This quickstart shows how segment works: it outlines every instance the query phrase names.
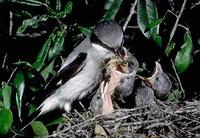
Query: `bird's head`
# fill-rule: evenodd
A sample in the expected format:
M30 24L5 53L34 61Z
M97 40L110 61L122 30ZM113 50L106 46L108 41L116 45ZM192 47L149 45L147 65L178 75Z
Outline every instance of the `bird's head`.
M117 22L113 21L103 21L101 22L100 22L93 28L92 33L90 37L90 40L93 46L94 47L100 51L98 52L104 52L108 55L110 54L114 54L118 56L123 56L124 54L123 47L122 49L123 42L123 38L124 36L122 28Z

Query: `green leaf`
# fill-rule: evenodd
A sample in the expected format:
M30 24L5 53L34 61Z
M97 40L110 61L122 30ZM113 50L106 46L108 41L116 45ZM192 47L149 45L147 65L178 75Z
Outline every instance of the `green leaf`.
M36 137L37 136L43 136L41 137L46 136L49 134L47 129L45 125L40 121L33 121L31 124L31 126Z
M19 118L21 121L21 117L22 103L22 99L24 92L25 85L25 81L24 74L20 71L19 70L16 74L15 78L14 79L13 83L17 91L16 94L16 101L18 113Z
M64 11L66 14L70 14L72 10L73 6L73 5L72 1L68 1L64 9Z
M56 119L46 125L46 126L50 127L49 126L57 125L61 123L64 123L65 121L64 117L60 117Z
M166 49L165 52L165 53L168 57L173 49L174 50L175 47L175 43L173 42L171 42Z
M157 25L155 28L154 25L155 25L160 22L156 20L158 20L158 16L156 4L154 0L138 0L137 7L137 19L138 25L140 29L145 36L146 37L149 39L150 38L154 38L158 33L159 26ZM151 30L147 32L146 32L146 28L148 28Z
M184 36L184 44L182 45L180 50L177 54L175 58L175 66L177 70L178 73L180 74L184 72L189 66L192 62L193 64L193 57L192 53L193 55L192 50L193 48L192 39L189 32L187 31Z
M13 117L12 113L10 109L9 109L4 108L0 110L0 135L6 135L11 127L13 122Z
M22 68L26 68L28 70L32 70L33 68L33 66L28 62L24 61L20 61L12 64Z
M151 23L149 23L149 25L145 28L144 32L146 33L146 32L151 30L153 28L159 25L165 18L165 15L163 18L157 19L153 19Z
M52 40L54 36L53 32L48 38L45 43L44 43L42 48L39 53L35 62L34 64L33 62L33 66L37 71L41 71L40 70L42 67L44 63L46 58L49 51L49 49L51 45Z
M29 116L34 112L38 109L37 108L35 105L31 104L29 106L29 111L28 116Z
M50 48L48 55L48 59L49 61L53 60L56 56L60 55L63 50L63 46L65 37L65 33L66 29L67 28L63 27L61 29L56 32L55 37L53 41L53 47Z
M5 83L3 86L1 91L3 96L3 102L6 109L9 109L11 104L11 97L12 87Z
M154 38L155 43L160 47L162 47L162 40L161 36L155 35Z
M46 80L51 72L52 72L54 64L54 60L42 71L41 72L42 77L43 75L44 80Z
M56 0L56 10L60 10L61 8L61 1L60 0Z
M104 20L114 20L117 13L118 12L123 1L124 0L108 0L104 8L106 11L103 17Z
M177 101L181 98L182 92L177 89L175 90L171 93L169 95L167 100L173 102L173 101Z
M89 36L91 33L91 29L89 28L84 27L80 26L78 26L78 28L81 32L83 34L86 36Z
M46 15L40 15L36 16L32 17L34 18L24 20L21 26L19 28L18 26L17 33L23 33L28 27L37 28L40 22L43 22L47 20L48 18L48 16Z

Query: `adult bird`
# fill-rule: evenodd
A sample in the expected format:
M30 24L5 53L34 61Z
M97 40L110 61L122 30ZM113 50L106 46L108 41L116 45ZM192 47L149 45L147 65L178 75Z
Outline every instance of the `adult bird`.
M101 80L101 75L106 61L117 55L120 56L120 53L123 40L123 31L121 27L117 22L113 21L102 21L97 24L93 29L91 35L86 38L78 45L66 59L60 70L58 72L53 79L52 82L58 82L61 80L62 84L55 90L53 94L46 99L39 107L40 111L40 115L44 114L57 108L63 109L67 112L71 111L71 106L73 102L77 99L79 100L86 96L98 85ZM52 84L50 82L47 87Z

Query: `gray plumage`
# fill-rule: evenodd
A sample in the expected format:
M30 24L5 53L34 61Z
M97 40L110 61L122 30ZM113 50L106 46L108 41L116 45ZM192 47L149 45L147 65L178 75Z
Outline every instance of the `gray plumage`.
M134 85L136 73L134 70L132 73L128 74L123 74L122 78L121 78L118 86L116 87L115 92L115 97L117 97L117 99L123 102L124 103L125 103L124 98L127 97L132 93Z
M124 49L125 53L127 54L128 60L128 66L127 70L124 71L122 78L121 78L118 86L116 87L115 92L115 97L118 97L116 98L124 103L124 98L129 96L132 92L134 87L135 77L137 72L139 68L139 64L136 58L125 48Z
M154 96L154 92L153 89L152 89L145 84L142 80L138 80L139 82L137 83L139 83L136 88L134 92L135 98L134 96L135 100L135 107L139 107L144 106L148 104L152 101L153 101Z
M122 42L123 36L123 32L121 26L114 21L104 21L97 24L92 31L93 35L97 36L101 43L96 43L96 40L92 40L91 37L88 37L75 48L65 61L58 73L70 63L78 56L80 52L84 52L87 53L87 56L81 69L81 70L71 77L68 81L63 84L49 97L40 105L40 114L44 114L56 108L64 109L68 113L71 109L71 105L75 99L81 99L90 93L98 84L101 78L101 74L104 67L104 61L110 58L114 55L113 51L110 51L109 48L107 50L105 47L101 47L102 43L107 45L109 47L116 49L120 47Z
M90 109L94 115L102 114L102 111L103 101L101 93L101 89L98 89L94 96L92 97L92 101L91 99L89 110Z
M168 96L171 90L172 86L172 84L168 76L164 71L163 73L163 70L161 66L157 61L156 63L155 71L154 73L151 77L147 78L147 79L149 83L152 88L153 89L154 89L156 95L160 98L166 98L166 96Z

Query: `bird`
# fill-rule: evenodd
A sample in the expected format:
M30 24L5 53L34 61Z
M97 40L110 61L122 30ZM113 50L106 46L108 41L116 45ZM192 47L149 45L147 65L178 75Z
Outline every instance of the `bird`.
M166 98L169 95L172 88L172 84L170 79L169 78L169 77L163 70L160 64L156 60L155 65L155 69L153 70L155 70L152 76L147 78L146 79L147 82L154 91L157 96L162 99Z
M106 113L110 113L114 110L113 105L113 100L117 100L121 102L125 103L124 98L128 97L132 92L134 85L134 84L136 73L139 67L139 65L136 58L124 47L121 50L121 58L117 57L113 57L107 64L105 69L105 73L103 77L103 81L100 86L97 90L96 94L93 97L90 103L90 109L94 115Z
M115 21L111 20L103 21L96 24L96 25L92 30L91 34L82 41L69 55L64 62L57 74L53 79L52 82L57 82L61 81L60 86L55 90L53 92L50 96L46 98L38 108L40 115L44 114L53 110L57 108L64 110L69 113L71 110L72 103L76 100L80 100L84 97L91 93L94 88L98 85L101 80L102 72L104 68L105 63L114 56L121 56L120 53L123 42L124 33L121 26ZM49 83L47 87L48 88L51 83Z
M153 101L154 96L154 92L152 88L148 87L145 83L144 80L138 79L134 80L137 82L135 82L134 91L134 103L135 107L141 107L147 105Z
M117 99L123 103L125 103L124 98L129 97L127 96L131 95L132 91L133 91L134 85L136 74L139 68L139 64L136 58L124 47L123 50L124 48L125 57L124 55L125 59L126 57L127 63L124 67L124 69L122 65L123 70L122 72L116 71L118 70L114 71L118 74L122 74L119 76L121 76L120 80L116 88L115 87L115 91L114 94Z

